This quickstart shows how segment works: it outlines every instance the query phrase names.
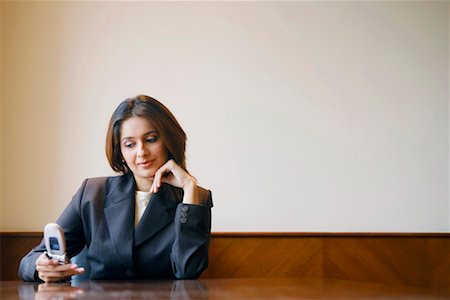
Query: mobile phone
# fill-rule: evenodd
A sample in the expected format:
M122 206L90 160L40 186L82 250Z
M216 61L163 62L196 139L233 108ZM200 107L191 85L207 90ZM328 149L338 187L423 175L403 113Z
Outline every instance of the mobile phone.
M45 253L49 259L57 259L61 265L66 263L66 244L63 230L61 226L55 223L50 223L45 226L44 231L44 240L47 251Z

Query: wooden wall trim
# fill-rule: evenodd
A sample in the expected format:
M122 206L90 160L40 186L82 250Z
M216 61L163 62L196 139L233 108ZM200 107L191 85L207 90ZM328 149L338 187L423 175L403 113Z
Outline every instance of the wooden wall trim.
M272 278L279 277L317 278L351 280L432 287L450 287L450 277L448 271L450 267L450 233L314 233L280 232L213 232L210 247L209 268L202 274L202 278L233 278L256 277ZM1 280L17 280L17 270L20 259L42 239L42 231L9 231L0 233Z

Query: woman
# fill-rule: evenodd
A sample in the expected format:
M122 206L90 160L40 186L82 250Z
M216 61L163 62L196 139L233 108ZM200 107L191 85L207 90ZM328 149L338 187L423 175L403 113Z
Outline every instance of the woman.
M57 222L64 230L66 240L68 257L74 257L85 247L90 279L124 279L167 278L176 279L197 278L207 266L211 219L210 212L212 205L211 193L197 185L195 178L186 170L185 157L186 136L183 130L169 110L159 102L151 97L142 95L124 100L113 113L109 125L106 142L106 155L113 170L122 173L121 176L86 179ZM19 275L22 280L52 282L60 281L85 272L85 268L69 263L60 265L56 260L48 259L44 252L46 248L43 241L22 259L19 268Z

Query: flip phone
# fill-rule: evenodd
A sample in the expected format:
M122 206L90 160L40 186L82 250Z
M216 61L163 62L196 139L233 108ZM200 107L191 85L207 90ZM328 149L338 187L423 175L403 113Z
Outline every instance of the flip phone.
M66 244L63 230L61 226L55 223L50 223L45 226L44 231L44 240L47 251L45 253L49 259L57 259L61 265L66 263Z

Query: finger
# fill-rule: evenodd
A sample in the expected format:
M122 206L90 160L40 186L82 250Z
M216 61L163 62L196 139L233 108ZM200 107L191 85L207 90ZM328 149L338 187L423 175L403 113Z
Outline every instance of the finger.
M161 180L163 183L167 183L174 186L178 187L183 188L188 182L193 181L196 183L195 178L192 177L187 171L177 164L174 160L170 160L167 164L167 168L168 166L169 170L167 170L167 176L162 177Z
M40 272L63 272L72 269L76 269L78 266L75 264L65 264L63 265L59 264L57 265L40 265L36 266L36 270L37 270Z
M158 181L160 180L161 174L161 169L158 169L156 173L155 174L155 175L152 186L153 188L152 192L155 193L157 193L158 189L157 190Z
M158 169L153 175L151 179L152 181L152 182L149 192L152 193L154 192L154 186L157 175Z
M44 254L42 254L36 261L36 266L40 265L44 266L59 265L59 261L55 259L50 259Z
M187 171L173 161L172 162L171 168L170 170L170 174L167 176L162 178L162 182L168 183L175 186L182 188L189 182L192 181L196 182L195 178L190 175Z
M154 193L158 192L159 188L160 188L162 183L165 182L172 184L174 183L174 179L178 176L174 173L176 172L179 174L181 167L179 167L173 159L170 159L155 172L152 185L150 191ZM171 178L168 181L167 178Z
M175 178L175 176L171 173L166 176L162 177L161 180L162 183L166 183L171 185L178 186L177 182L178 182Z
M44 253L40 255L36 261L35 265L48 265L50 261Z
M71 269L63 271L51 271L39 272L39 277L45 281L50 282L46 280L55 281L60 280L74 275L81 274L85 272L84 268L74 268L76 269Z
M165 171L165 165L164 165L158 169L155 173L152 185L151 192L156 193L158 192L158 189L160 186L161 179Z
M154 173L152 184L150 188L150 193L155 193L155 182L157 177L156 175L156 171L155 174Z
M161 181L165 176L166 175L172 171L173 167L171 164L172 164L173 160L170 160L167 162L161 167L159 175L160 175L156 184L158 188L161 186Z

